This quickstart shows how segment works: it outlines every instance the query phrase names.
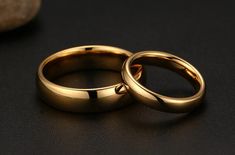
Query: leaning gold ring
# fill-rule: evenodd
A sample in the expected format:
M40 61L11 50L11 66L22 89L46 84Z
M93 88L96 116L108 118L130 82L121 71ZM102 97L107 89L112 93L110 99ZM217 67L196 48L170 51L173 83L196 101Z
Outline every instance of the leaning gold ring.
M190 64L186 61L174 55L168 53L157 51L146 51L142 52L138 52L127 59L124 63L122 71L122 77L124 81L127 86L128 90L132 95L135 98L142 103L150 107L161 111L179 113L188 112L192 110L200 104L205 93L205 83L203 78L197 69ZM178 73L189 81L195 88L196 92L193 96L181 98L177 98L165 96L154 92L148 89L142 85L133 77L131 73L130 66L136 63L141 64L145 64L156 65L164 67L174 71Z
M53 83L53 79L66 73L73 72L79 70L100 69L118 71L120 72L122 67L123 62L130 56L132 55L132 53L123 49L108 46L94 45L87 46L83 46L67 49L56 53L50 56L43 61L40 65L38 69L37 80L37 85L41 98L50 105L54 107L64 111L79 112L98 112L107 111L122 107L130 103L130 97L126 90L125 84L121 82L116 84L104 87L94 88L75 88L67 87ZM134 65L134 78L138 81L141 75L142 70L140 65Z

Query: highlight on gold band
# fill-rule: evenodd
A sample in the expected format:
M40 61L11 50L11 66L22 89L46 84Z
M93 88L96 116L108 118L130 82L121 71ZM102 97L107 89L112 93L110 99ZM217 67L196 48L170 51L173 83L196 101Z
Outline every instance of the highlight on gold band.
M201 102L205 93L205 83L203 78L197 69L190 64L186 61L174 55L168 53L157 51L142 51L144 52L139 52L133 55L127 59L124 63L122 71L122 77L126 85L128 85L128 90L132 95L134 97L139 101L144 104L150 107L161 111L177 113L189 112L199 105ZM180 98L171 97L162 95L152 91L148 89L139 83L133 76L130 69L131 64L141 64L141 65L145 64L161 66L167 68L176 72L185 78L195 87L196 93L192 96Z
M116 84L103 87L95 88L75 88L67 87L54 83L53 79L66 73L73 72L80 70L98 70L96 69L111 70L120 72L122 67L123 62L130 56L132 55L132 53L123 49L108 46L96 45L89 45L87 46L83 46L67 49L56 53L50 56L43 61L40 65L38 69L37 78L37 83L38 91L40 96L45 102L54 107L64 111L79 112L98 112L107 111L119 108L131 103L130 97L127 92L125 84L121 82ZM134 78L138 81L141 77L142 69L141 65L133 65L134 74Z

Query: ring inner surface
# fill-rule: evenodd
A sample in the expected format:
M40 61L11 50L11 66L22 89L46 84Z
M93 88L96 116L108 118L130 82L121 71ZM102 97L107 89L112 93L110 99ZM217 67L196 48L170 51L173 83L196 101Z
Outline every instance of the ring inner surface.
M93 76L96 76L95 72L100 71L105 71L107 74L107 71L112 72L120 72L123 62L125 61L128 56L128 55L124 53L122 54L115 54L110 52L104 51L88 51L84 52L74 52L73 54L64 56L56 57L50 61L46 64L45 65L43 69L43 74L45 78L52 82L53 82L57 81L55 80L66 75L76 73L76 72L85 73L89 71L94 71L94 72ZM112 82L117 82L119 77L116 77L114 81ZM105 74L104 73L105 78L111 77L109 76L105 76ZM93 79L97 77L93 77L92 77ZM100 79L101 75L99 75ZM92 76L92 74L89 75ZM114 75L117 76L117 74ZM92 81L89 82L92 83Z
M162 57L154 57L144 56L142 57L137 58L129 65L133 64L138 63L138 64L155 66L162 67L170 70L179 74L187 80L192 84L195 90L193 94L195 94L200 88L200 78L199 78L197 73L192 68L186 67L187 65L176 57L166 57L168 58Z

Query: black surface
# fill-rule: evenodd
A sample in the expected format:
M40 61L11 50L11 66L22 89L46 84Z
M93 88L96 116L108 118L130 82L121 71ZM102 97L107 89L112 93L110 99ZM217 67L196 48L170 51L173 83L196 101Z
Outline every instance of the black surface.
M82 1L68 0L66 1L44 1L39 15L33 22L22 28L6 33L0 34L0 154L235 154L235 91L234 82L235 78L234 23L234 7L233 3L217 2L186 1L182 3L178 1L171 2L161 1L144 2L112 1ZM117 46L136 52L142 50L160 50L169 51L187 60L197 67L204 77L207 83L207 94L203 105L192 113L187 115L168 114L159 112L139 104L135 104L120 110L107 113L85 115L62 112L52 108L43 103L37 98L35 84L35 75L38 65L46 56L59 50L75 46L88 44L101 44ZM168 74L155 74L148 74L147 82L153 89L157 89L159 83L163 91L173 94L179 91L169 90L165 88L181 88L181 82L174 82L175 76L163 76Z

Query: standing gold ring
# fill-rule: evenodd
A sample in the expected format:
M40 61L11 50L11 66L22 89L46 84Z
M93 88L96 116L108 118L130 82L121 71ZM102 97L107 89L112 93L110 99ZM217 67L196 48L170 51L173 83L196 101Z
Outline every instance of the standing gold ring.
M200 104L203 97L205 93L205 83L202 76L196 68L186 61L174 55L168 53L157 51L145 51L143 52L139 52L133 55L127 59L124 63L122 71L122 77L127 86L128 90L132 95L134 97L139 101L148 106L161 111L179 113L188 112L190 111ZM194 87L196 92L193 96L181 98L177 98L165 96L154 92L148 89L142 85L137 81L133 77L131 73L130 66L135 63L142 64L158 65L169 69L180 74L180 75L189 80Z
M84 46L72 48L58 52L50 56L43 61L40 65L38 69L37 80L37 85L41 98L50 105L62 110L66 111L77 112L99 112L111 110L122 107L130 103L130 97L126 91L125 86L122 82L112 85L104 87L94 88L73 88L67 87L53 83L53 79L66 73L73 72L79 70L100 69L117 71L120 72L123 63L132 53L123 49L108 46L94 45L90 45L88 46ZM140 65L134 65L135 70L134 76L137 81L141 77L142 70Z

